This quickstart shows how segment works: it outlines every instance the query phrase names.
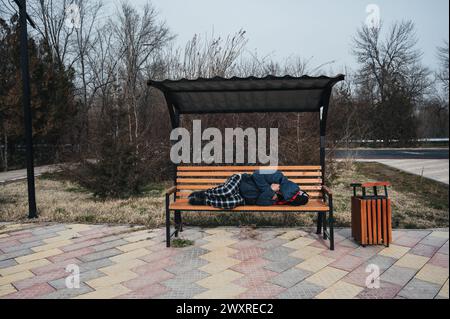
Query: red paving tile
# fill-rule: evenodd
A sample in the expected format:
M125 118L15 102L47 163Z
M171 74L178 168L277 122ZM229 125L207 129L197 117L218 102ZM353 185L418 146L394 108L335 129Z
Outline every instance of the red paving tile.
M168 272L164 270L159 270L152 273L148 273L127 281L123 282L122 285L132 290L137 290L153 284L173 278L175 275Z
M445 254L440 253L436 253L429 261L429 263L439 267L448 268L449 266L449 256Z
M417 237L419 236L412 237L408 235L403 235L405 236L402 236L394 242L394 244L403 246L408 247L413 247L417 244L422 240L422 237Z
M366 288L356 296L357 298L364 299L391 299L395 297L402 288L402 287L391 283L380 281L380 285L379 288Z
M235 254L231 255L231 257L242 261L259 257L261 257L266 251L265 249L253 246L250 247L241 249L240 251Z
M231 267L230 269L244 274L248 274L260 269L265 265L271 261L269 261L259 257L255 258L249 259Z
M366 259L364 258L354 256L350 255L345 255L339 259L334 262L330 264L330 266L344 270L350 272L362 264Z
M37 275L41 275L52 272L62 270L60 269L65 270L66 266L69 264L81 264L80 260L73 258L66 260L56 263L52 263L47 265L34 268L31 269L32 272Z
M419 243L409 251L409 253L426 257L430 257L431 258L436 252L440 248L432 246L421 244Z
M40 296L48 294L54 291L55 291L55 289L47 283L40 283L14 293L3 296L2 299L27 299L36 298Z
M264 283L264 284L251 288L237 297L244 299L271 299L275 297L287 289L279 286L269 283Z
M153 298L168 292L170 291L170 289L158 283L154 284L152 284L141 288L120 296L115 298L118 299L138 299Z
M271 278L277 275L279 275L279 273L264 269L259 269L252 272L250 273L245 276L233 281L233 283L246 288L253 288L259 286Z
M91 253L95 252L95 249L91 247L87 247L71 251L58 255L52 256L48 258L47 259L54 263L62 262L71 259L75 258Z
M54 271L37 276L36 276L19 281L13 283L14 287L19 290L22 290L30 287L36 284L39 284L49 282L53 280L59 279L64 277L68 275L68 273L64 270L66 269L59 269Z
M176 262L169 257L168 257L161 260L151 262L144 265L139 266L132 269L131 270L136 273L140 275L150 275L154 272L170 266L174 265Z
M175 255L179 253L180 252L175 249L167 248L169 249L163 249L159 251L151 253L150 254L139 258L140 259L147 262L153 262L161 260Z

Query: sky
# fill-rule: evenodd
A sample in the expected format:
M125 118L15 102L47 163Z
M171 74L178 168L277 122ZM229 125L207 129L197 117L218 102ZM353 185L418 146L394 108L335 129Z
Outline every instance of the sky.
M183 46L194 34L209 35L214 31L215 35L225 36L244 28L249 41L246 49L252 52L257 51L259 56L270 55L274 60L282 62L286 57L299 56L305 59L311 59L311 66L315 67L327 62L334 61L328 68L341 72L345 66L353 69L357 67L355 59L351 54L352 38L370 14L366 12L367 5L374 4L379 8L379 15L386 28L394 21L410 19L415 23L418 39L418 46L423 52L423 63L433 70L437 68L436 48L449 38L449 0L380 0L376 1L350 0L152 0L152 4L159 11L161 19L166 21L172 32L177 35L176 42ZM145 4L147 0L135 0L131 2L138 7Z

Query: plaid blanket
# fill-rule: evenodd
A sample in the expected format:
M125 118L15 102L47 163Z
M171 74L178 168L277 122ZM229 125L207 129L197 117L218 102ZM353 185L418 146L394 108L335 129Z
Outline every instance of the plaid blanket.
M226 209L232 209L240 205L244 205L244 198L240 194L239 190L239 186L241 179L241 174L234 174L227 179L225 183L213 188L209 189L205 191L206 199L206 204L217 208Z

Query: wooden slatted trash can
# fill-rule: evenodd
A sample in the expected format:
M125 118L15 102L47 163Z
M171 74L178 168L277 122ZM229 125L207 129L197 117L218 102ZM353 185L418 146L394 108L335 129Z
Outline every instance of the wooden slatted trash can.
M388 190L389 182L370 182L366 183L354 183L350 185L353 187L353 195L351 200L352 228L352 237L363 246L370 245L383 245L388 246L392 241L392 219L391 202L388 196ZM383 188L384 192L380 195L379 188ZM370 195L368 190L371 190ZM359 190L362 193L358 194Z

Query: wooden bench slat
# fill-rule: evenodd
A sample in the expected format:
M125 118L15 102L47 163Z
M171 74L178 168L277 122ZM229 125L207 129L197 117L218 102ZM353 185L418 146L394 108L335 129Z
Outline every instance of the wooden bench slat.
M296 166L242 166L236 165L238 166L177 166L178 171L230 171L249 170L253 171L259 169L264 169L287 170L321 170L321 166L314 165Z
M218 185L190 185L182 184L176 186L178 190L204 190L209 189ZM300 185L301 189L306 191L311 190L321 190L322 188L322 186L320 185L316 186L306 185Z
M226 171L220 172L220 171L198 172L178 171L176 176L185 177L192 177L196 176L201 177L227 177L237 173L247 173L251 175L252 171ZM298 177L307 176L316 177L320 177L322 176L321 172L317 171L317 172L312 171L310 172L306 171L300 172L294 172L284 171L283 174L287 177Z
M322 193L320 192L308 192L310 198L322 198ZM177 192L176 195L177 197L186 198L188 197L191 192L189 191L186 191L182 192Z
M172 210L195 211L243 211L266 212L289 211L314 211L312 212L321 211L328 211L329 207L324 203L318 200L310 200L306 205L300 206L289 206L285 205L281 206L276 205L272 206L262 206L246 205L237 207L231 210L226 210L215 208L210 206L206 206L200 205L201 206L189 205L187 202L180 199L177 202L170 204L169 208Z
M189 183L204 184L220 184L225 182L227 180L224 178L177 178L177 183L185 184ZM312 178L308 179L306 178L302 179L298 179L292 178L294 179L289 179L295 183L302 185L303 184L321 184L323 179L319 178Z

